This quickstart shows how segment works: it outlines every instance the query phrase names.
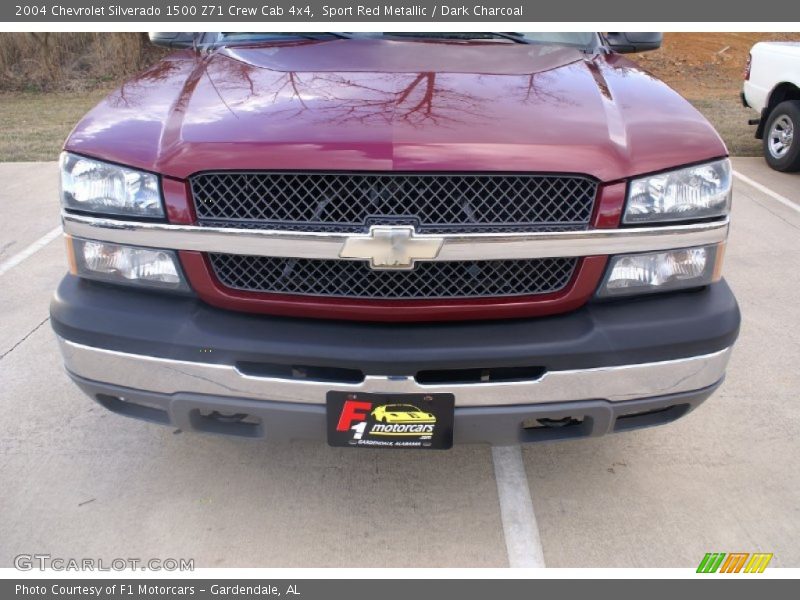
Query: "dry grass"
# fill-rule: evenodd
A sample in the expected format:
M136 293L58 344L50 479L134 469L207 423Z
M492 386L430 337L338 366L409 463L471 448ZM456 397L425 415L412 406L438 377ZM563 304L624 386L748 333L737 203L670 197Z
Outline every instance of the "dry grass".
M0 142L0 161L55 160L67 135L84 114L121 81L159 59L167 51L150 44L145 33L0 33L0 128L3 132Z
M0 128L4 132L0 139L0 161L43 161L56 159L67 136L79 119L107 93L104 89L86 92L41 93L7 92L0 93Z
M733 156L758 156L762 155L761 140L755 138L756 126L748 124L748 120L759 116L756 112L743 106L740 101L737 93L731 94L706 95L699 98L686 98L711 122L725 142L729 152Z
M108 85L143 68L163 55L164 51L150 44L145 33L0 33L0 91L80 91Z

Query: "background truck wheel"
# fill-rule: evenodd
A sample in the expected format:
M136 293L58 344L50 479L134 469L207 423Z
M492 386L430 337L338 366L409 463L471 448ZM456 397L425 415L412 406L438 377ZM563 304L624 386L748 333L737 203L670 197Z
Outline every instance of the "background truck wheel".
M800 141L797 134L800 127L800 101L793 100L780 103L770 112L763 139L763 149L765 158L770 167L779 171L788 172L800 170Z

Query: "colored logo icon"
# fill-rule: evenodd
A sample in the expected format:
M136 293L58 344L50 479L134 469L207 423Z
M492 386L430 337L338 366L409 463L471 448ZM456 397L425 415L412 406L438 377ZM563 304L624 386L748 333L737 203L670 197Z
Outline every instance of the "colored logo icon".
M697 568L696 573L763 573L773 557L773 553L706 553Z

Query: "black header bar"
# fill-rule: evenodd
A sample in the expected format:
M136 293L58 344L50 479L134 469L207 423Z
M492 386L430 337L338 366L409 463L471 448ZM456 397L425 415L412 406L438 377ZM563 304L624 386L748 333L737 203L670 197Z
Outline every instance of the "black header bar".
M800 21L800 3L781 0L761 0L757 3L727 3L716 0L672 0L668 2L643 2L639 0L571 0L567 2L536 0L490 0L461 2L454 0L447 3L401 0L100 0L12 0L0 3L0 20L9 23L20 22L43 23L76 22L157 22L165 23L264 22L439 22L443 23L496 22L710 22L779 22L784 24Z

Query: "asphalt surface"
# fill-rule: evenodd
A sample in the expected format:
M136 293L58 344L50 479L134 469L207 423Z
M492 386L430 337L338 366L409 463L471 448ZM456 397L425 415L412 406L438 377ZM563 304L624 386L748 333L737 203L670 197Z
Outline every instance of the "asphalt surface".
M448 452L363 452L306 442L278 445L180 432L110 414L80 393L66 377L48 319L48 300L66 268L62 240L55 239L0 276L0 567L10 567L16 554L46 553L62 557L129 558L194 558L196 567L439 566L508 566L509 559L491 449L486 446L460 446ZM800 274L800 175L776 175L759 159L736 159L734 169L789 200L796 211L741 181L736 181L732 230L724 272L740 303L744 322L724 386L689 417L667 426L593 439L522 447L522 456L546 564L553 567L695 567L706 552L772 552L774 567L800 567L800 417L798 413L800 342ZM58 226L56 163L0 164L0 229L0 267Z

